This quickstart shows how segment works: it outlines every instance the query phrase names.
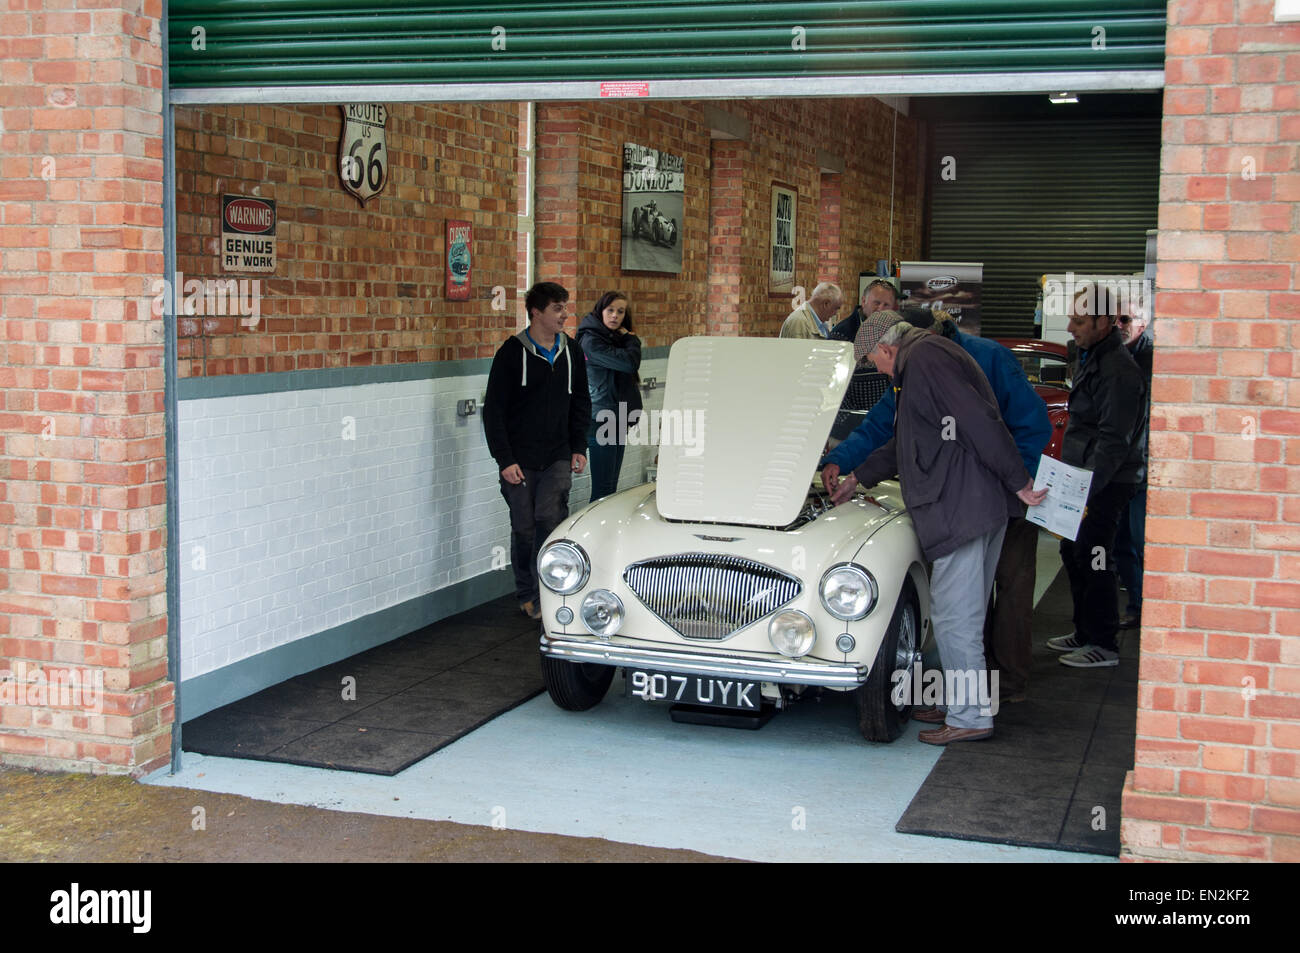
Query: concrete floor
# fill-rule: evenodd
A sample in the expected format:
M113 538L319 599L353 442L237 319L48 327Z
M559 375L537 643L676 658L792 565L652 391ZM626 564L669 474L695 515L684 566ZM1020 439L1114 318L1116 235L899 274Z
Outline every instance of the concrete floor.
M188 754L177 774L158 773L146 780L152 784L242 795L262 800L385 816L446 820L515 830L581 836L762 861L834 861L1111 862L1105 857L900 834L892 828L942 752L916 741L916 723L893 745L866 744L857 733L848 697L833 695L822 702L798 704L755 732L672 723L665 707L623 697L619 678L605 701L587 713L562 712L544 694L498 718L396 776L388 777ZM1040 541L1036 603L1060 567L1056 541L1044 535Z

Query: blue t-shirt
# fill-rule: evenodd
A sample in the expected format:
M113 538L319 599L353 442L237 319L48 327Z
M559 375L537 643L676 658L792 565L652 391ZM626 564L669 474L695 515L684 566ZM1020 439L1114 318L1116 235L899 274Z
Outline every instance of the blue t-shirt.
M553 367L559 348L559 336L558 333L552 347L548 348L542 346L533 338L529 330L524 331L529 339L537 349L548 361Z

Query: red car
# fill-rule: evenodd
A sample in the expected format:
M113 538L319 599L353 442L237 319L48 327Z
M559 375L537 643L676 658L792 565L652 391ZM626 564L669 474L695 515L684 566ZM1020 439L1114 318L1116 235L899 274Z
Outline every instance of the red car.
M1053 430L1051 439L1044 453L1059 460L1064 432L1068 423L1068 405L1071 369L1065 344L1037 339L999 338L998 342L1009 348L1019 360L1029 381L1046 404Z

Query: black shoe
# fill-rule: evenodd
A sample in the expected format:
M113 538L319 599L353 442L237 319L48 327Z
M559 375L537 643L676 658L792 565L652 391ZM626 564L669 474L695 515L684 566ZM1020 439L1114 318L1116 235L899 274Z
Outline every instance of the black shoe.
M1140 627L1140 612L1129 612L1124 615L1119 624L1119 629L1134 629Z

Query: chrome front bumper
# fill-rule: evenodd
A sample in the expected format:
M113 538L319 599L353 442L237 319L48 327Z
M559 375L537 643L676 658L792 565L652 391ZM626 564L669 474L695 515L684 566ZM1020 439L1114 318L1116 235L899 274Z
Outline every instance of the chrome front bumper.
M856 688L866 680L869 668L864 664L798 660L792 659L770 660L732 657L728 658L676 649L655 649L617 645L602 641L559 637L542 634L540 645L541 654L570 661L642 668L657 671L754 679L774 683L811 685L847 689Z

